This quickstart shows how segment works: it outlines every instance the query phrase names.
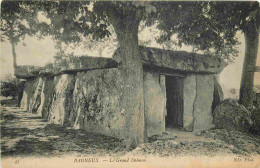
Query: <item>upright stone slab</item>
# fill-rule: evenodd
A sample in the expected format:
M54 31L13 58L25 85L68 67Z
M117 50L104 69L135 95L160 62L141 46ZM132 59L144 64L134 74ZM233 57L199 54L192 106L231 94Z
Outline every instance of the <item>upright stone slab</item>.
M207 130L213 127L212 104L213 100L214 82L214 76L212 75L201 75L197 74L196 77L196 96L194 104L194 124L193 131Z
M73 93L75 82L75 75L69 74L61 74L63 75L55 76L54 81L54 87L53 91L52 102L49 110L49 114L48 121L53 124L65 125L69 125L69 115L73 108L73 100L72 102Z
M183 95L184 108L183 115L183 128L187 131L193 131L193 124L194 116L193 118L194 103L196 96L196 75L188 75L184 78Z
M54 83L54 77L43 77L43 83L41 95L40 98L41 96L41 103L37 111L37 113L40 117L41 116L46 119L48 118L49 110L49 109L51 105L53 91Z
M18 98L18 107L20 107L22 98L23 97L23 93L26 81L20 81L18 85L18 94L17 92Z
M126 131L125 128L125 115L126 115L122 109L122 95L123 79L121 74L117 68L111 68L113 69L95 70L85 72L77 73L75 87L73 94L73 111L70 115L70 123L73 123L74 128L80 129L84 129L88 131L102 134L115 137L121 138L125 138Z
M38 85L41 78L39 76L38 78L28 79L25 83L23 94L21 101L20 106L21 109L26 111L28 112L32 112L32 110L34 106L36 100L34 96L35 96L35 93Z
M215 75L214 76L214 89L213 98L212 109L213 113L215 109L217 105L218 105L223 101L224 97L224 96L221 85L219 84L218 79L219 77Z
M165 76L153 73L148 72L144 72L144 91L145 111L145 120L147 135L148 137L161 134L165 131L165 123L166 105L166 101L165 80Z
M20 109L26 111L27 111L28 97L29 96L28 93L27 80L25 83L23 92L21 101L20 102Z
M37 79L38 81L33 93L31 97L30 98L28 106L28 110L26 110L30 113L37 113L37 110L41 103L41 95L43 83L42 77L38 77Z

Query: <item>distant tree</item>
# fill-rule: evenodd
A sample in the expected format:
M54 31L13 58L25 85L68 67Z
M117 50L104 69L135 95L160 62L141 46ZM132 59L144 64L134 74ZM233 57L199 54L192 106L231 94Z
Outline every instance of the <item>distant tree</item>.
M14 69L17 65L17 57L15 48L18 43L19 42L24 39L26 35L33 36L31 35L36 35L36 33L40 28L42 25L38 23L37 12L38 14L37 8L33 8L33 2L25 1L7 1L5 0L1 2L1 17L0 21L1 25L1 41L8 41L12 44L13 65Z
M258 54L259 40L259 23L260 19L259 14L259 3L256 1L250 1L246 2L210 2L209 14L218 27L223 27L226 33L222 39L234 39L235 33L241 30L244 35L245 39L245 59L244 59L242 75L240 90L240 103L246 107L250 107L253 105L254 97L254 73L256 69L256 62Z

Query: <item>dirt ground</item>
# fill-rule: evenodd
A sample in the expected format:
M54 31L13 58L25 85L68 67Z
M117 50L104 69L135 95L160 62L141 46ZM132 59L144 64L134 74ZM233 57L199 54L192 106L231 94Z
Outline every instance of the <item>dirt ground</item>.
M156 136L149 138L149 142L142 144L132 151L128 152L123 150L123 141L115 138L87 132L83 130L77 130L69 128L64 128L58 125L48 124L47 121L33 114L30 114L16 107L14 100L1 100L1 122L1 153L2 157L22 156L34 156L47 157L68 155L79 156L110 156L139 155L151 155L163 157L172 156L216 156L231 155L254 156L260 156L260 137L239 132L216 129L197 133L185 132L178 129L168 128L162 136Z
M74 155L78 156L85 155L101 156L108 155L120 154L119 150L122 143L122 141L115 138L87 132L83 130L77 130L69 128L64 128L58 125L48 124L47 121L39 117L34 114L31 114L21 110L11 103L11 108L9 100L7 105L2 100L1 113L1 153L2 157L9 156L44 156L42 157L51 156Z

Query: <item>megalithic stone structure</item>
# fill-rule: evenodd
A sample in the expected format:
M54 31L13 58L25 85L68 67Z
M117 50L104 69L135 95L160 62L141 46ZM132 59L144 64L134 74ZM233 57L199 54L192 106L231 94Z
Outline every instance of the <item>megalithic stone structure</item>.
M125 127L126 119L126 115L122 106L123 102L123 79L120 67L121 61L119 49L114 52L113 59L84 56L65 59L55 60L54 64L49 64L45 67L23 66L18 66L15 70L15 74L17 78L26 79L20 107L30 112L35 113L48 120L48 122L85 130L124 139L127 131ZM223 70L227 63L222 59L208 55L204 55L182 51L172 51L139 46L144 70L144 77L145 127L147 137L163 133L167 127L180 127L184 130L189 131L197 131L209 129L213 127L212 120L212 111L218 102L222 101L223 96L221 97L222 90L215 76Z

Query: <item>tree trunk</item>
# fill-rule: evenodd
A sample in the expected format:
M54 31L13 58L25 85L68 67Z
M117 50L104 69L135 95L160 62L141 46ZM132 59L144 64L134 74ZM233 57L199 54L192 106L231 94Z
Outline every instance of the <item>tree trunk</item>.
M13 61L13 67L15 68L17 65L17 58L15 48L15 43L11 40L12 49Z
M16 68L17 64L17 58L15 48L14 32L14 27L13 23L14 25L14 21L13 19L10 23L9 21L10 25L10 32L11 30L10 37L10 42L12 46L12 50L13 60L13 64L14 70Z
M143 80L143 69L140 54L138 43L138 27L140 22L136 20L134 15L129 14L123 19L120 17L115 17L111 19L112 24L116 32L120 47L120 51L122 59L122 68L124 79L123 100L124 104L123 105L124 111L126 118L126 126L127 136L125 140L127 150L135 148L139 143L143 143L145 140L145 124L144 113Z
M240 103L246 107L251 107L253 106L254 96L255 96L254 89L254 73L256 65L256 61L257 57L259 40L259 34L255 24L250 24L248 29L244 30L245 42L246 47L245 52L245 56L243 65L243 69L241 82L240 91Z

